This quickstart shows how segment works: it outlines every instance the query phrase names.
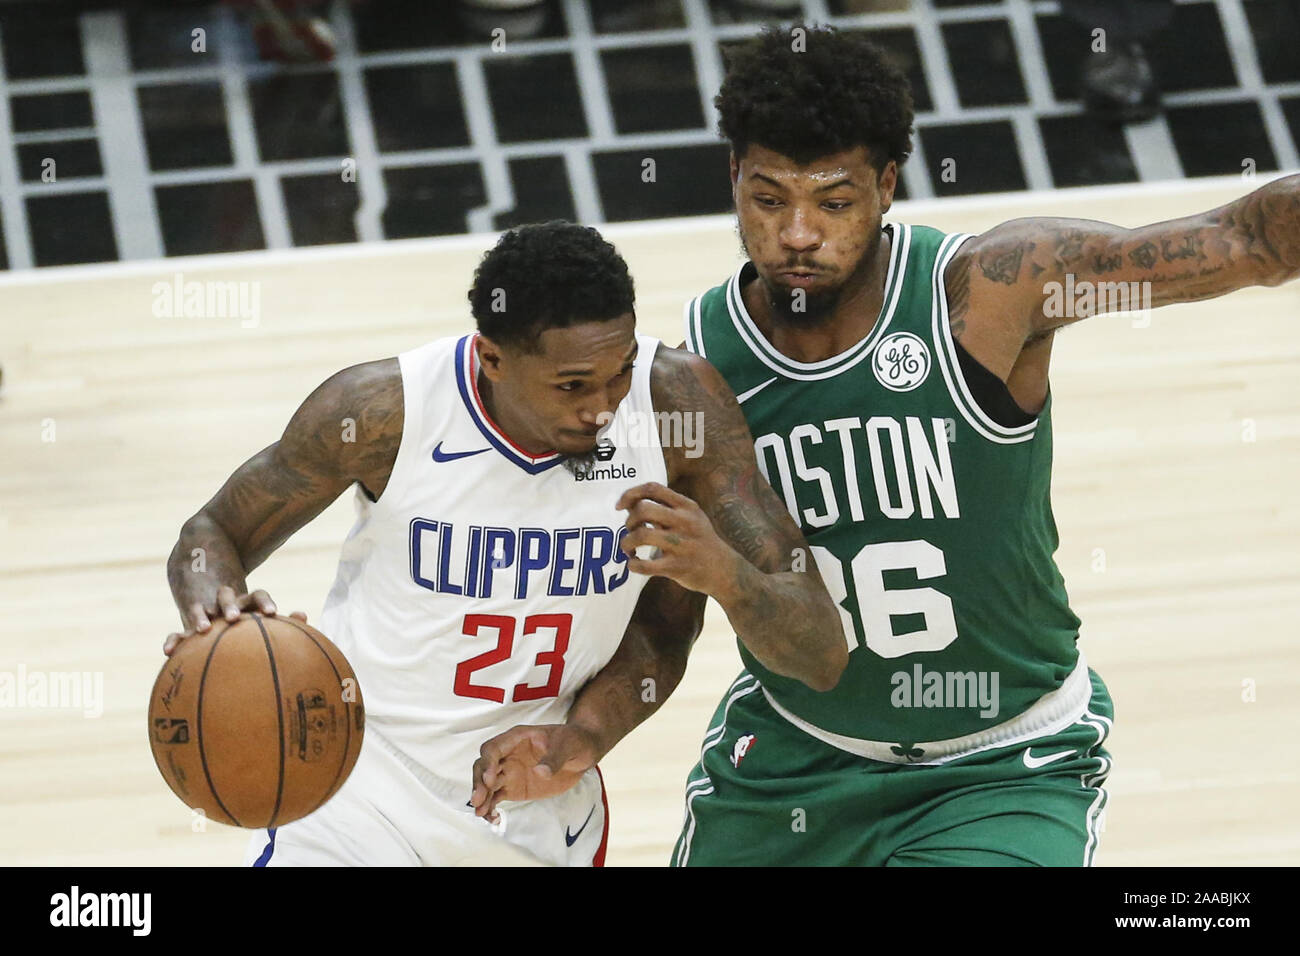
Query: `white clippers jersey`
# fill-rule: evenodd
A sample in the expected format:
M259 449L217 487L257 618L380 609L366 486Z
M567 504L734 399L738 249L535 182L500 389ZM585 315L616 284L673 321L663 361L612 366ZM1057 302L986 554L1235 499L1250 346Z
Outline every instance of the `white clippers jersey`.
M613 507L625 489L649 481L668 481L657 429L627 423L653 421L649 374L659 340L641 335L630 388L605 435L638 435L580 482L555 454L533 458L515 446L488 417L477 392L478 363L472 335L438 340L399 355L406 421L391 477L377 503L355 488L357 520L342 548L336 581L326 600L319 628L342 649L358 675L369 725L429 771L448 781L463 781L468 796L472 765L484 741L516 724L563 723L576 693L616 651L647 577L631 573L619 547L626 515Z

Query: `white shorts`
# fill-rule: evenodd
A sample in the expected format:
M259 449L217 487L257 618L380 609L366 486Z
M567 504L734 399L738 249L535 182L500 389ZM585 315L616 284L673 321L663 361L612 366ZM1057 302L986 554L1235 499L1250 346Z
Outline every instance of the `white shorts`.
M359 759L347 781L323 807L299 820L271 830L256 830L245 854L244 866L536 866L540 865L603 866L608 832L607 800L599 771L593 767L573 788L553 798L521 803L503 803L498 809L499 821L494 825L475 815L469 804L470 780L457 784L432 776L368 725Z

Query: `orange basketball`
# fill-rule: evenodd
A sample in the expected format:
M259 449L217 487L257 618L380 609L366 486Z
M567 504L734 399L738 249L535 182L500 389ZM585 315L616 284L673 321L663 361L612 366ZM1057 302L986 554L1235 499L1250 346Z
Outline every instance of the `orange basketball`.
M152 689L148 714L150 746L161 774L180 799L213 820L246 828L276 827L305 816L323 805L347 779L360 753L364 727L363 700L353 670L339 649L317 630L292 618L246 613L235 622L215 621L207 633L186 638L164 665Z

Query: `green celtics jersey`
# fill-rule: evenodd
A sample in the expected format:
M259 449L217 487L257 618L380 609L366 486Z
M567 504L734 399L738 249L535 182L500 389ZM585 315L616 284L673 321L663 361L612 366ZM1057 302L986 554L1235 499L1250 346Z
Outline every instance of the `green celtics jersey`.
M741 658L779 707L823 732L873 741L937 741L986 731L1021 714L1042 696L1057 689L1078 663L1078 625L1053 556L1059 542L1049 500L1052 453L1050 399L1037 417L1021 414L1022 425L1001 425L976 401L961 362L972 363L951 337L942 283L943 269L965 237L918 226L888 224L891 255L881 315L869 335L839 355L813 363L796 362L777 351L748 316L740 290L756 273L748 262L730 279L687 305L687 348L707 358L730 382L750 426L760 467L804 533L828 590L839 606L850 655L847 669L834 691L820 693L764 669L741 644Z

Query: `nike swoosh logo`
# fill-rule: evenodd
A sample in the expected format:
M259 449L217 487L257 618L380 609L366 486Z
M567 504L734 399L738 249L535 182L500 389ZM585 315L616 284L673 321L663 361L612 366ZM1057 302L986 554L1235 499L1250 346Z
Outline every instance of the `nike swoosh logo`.
M435 462L448 462L463 458L472 456L483 453L489 450L487 448L464 452L442 452L442 442L439 442L432 453L432 457Z
M737 400L738 404L742 404L747 400L757 394L773 382L777 380L775 376L737 396Z
M1031 769L1035 769L1072 755L1077 752L1073 750L1065 751L1047 755L1042 757L1034 757L1030 748L1026 748L1023 755L1023 761L1025 766Z
M583 824L576 833L571 834L566 824L565 837L567 846L572 847L585 829L594 813L595 805L593 805L586 819Z

